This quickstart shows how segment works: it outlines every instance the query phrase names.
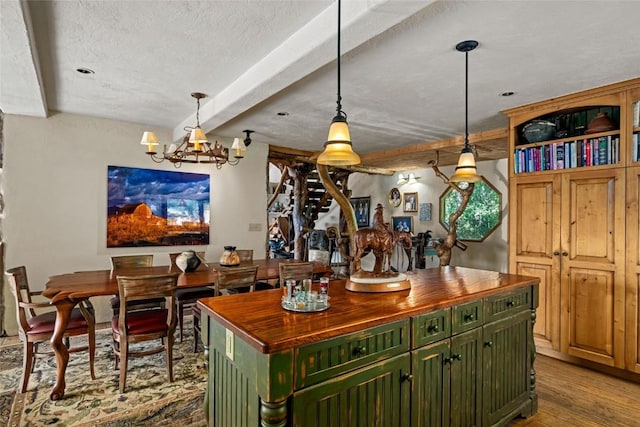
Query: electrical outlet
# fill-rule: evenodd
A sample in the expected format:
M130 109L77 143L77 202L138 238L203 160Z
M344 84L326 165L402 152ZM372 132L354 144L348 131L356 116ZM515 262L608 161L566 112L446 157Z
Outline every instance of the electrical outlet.
M225 353L230 360L234 360L234 333L228 329L226 329Z

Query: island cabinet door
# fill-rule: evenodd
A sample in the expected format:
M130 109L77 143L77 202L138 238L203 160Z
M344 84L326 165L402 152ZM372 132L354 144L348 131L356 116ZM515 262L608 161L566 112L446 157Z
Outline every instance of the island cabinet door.
M308 387L294 393L292 401L292 425L299 427L386 427L391 426L410 427L410 368L410 357L408 353L388 359L325 381L316 385Z
M453 426L466 427L481 426L481 413L482 355L481 341L482 329L478 328L443 341L413 351L412 366L413 370L412 393L412 426L428 427Z
M531 381L531 359L533 355L532 340L531 311L527 310L520 313L486 325L483 331L483 404L484 426L491 426L500 424L518 414L530 415L533 402L530 395Z

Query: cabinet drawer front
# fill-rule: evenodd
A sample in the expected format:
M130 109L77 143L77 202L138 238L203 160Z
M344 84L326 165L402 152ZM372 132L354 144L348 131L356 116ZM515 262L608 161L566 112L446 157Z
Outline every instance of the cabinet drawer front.
M434 342L447 338L451 335L451 312L450 307L442 310L438 310L433 312L417 316L412 319L412 331L413 333L412 348L417 348L425 345Z
M296 389L317 383L365 365L405 352L409 350L409 319L399 321L331 339L303 346L295 350L296 369L295 382Z
M532 289L529 287L510 292L492 296L485 299L485 307L486 321L490 322L520 311L530 309L532 306Z
M483 301L481 300L458 305L452 308L452 333L456 334L481 326L483 323Z

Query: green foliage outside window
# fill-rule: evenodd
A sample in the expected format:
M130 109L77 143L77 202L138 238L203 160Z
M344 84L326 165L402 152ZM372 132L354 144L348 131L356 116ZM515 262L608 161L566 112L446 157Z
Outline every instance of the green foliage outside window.
M474 189L467 206L465 210L458 220L457 237L459 240L482 241L496 229L501 224L501 193L497 191L483 176L482 181L475 183ZM460 205L462 200L460 193L450 188L448 188L440 197L440 222L447 231L449 230L449 218L451 214L455 212Z

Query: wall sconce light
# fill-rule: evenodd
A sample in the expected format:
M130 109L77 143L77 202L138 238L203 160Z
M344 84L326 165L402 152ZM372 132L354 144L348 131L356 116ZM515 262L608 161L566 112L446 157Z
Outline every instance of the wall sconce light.
M412 184L418 182L416 181L420 179L420 177L416 177L415 174L411 173L408 174L408 177L405 177L404 174L400 173L398 177L397 184L398 185L402 185L407 183Z

